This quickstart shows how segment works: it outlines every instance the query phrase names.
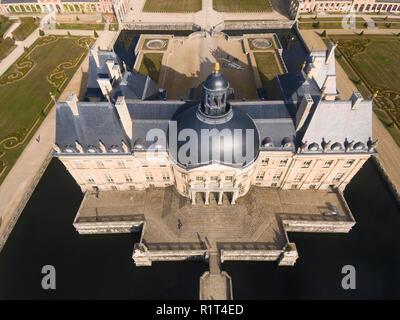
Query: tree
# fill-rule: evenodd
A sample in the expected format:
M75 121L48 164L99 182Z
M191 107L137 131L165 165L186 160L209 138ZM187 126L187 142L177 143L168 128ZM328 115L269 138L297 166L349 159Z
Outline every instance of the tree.
M79 21L80 20L78 16L76 16L76 21Z
M95 29L94 32L94 37L97 38L98 38L98 35Z
M44 36L45 34L45 32L41 29L39 29L39 34L40 36Z
M70 38L71 36L71 34L68 30L67 34Z
M362 31L357 35L362 36L364 35L364 31Z
M326 37L326 30L325 30L321 33L321 37Z
M319 21L315 21L317 22L313 22L312 26L314 27L312 28L319 28L320 24Z

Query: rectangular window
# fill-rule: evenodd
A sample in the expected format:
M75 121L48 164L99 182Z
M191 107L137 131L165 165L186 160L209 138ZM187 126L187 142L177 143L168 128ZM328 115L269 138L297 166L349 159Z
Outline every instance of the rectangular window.
M125 162L121 160L119 161L117 161L118 167L121 168L125 168Z
M87 182L92 183L94 182L94 179L89 175L85 175L85 178Z
M196 176L196 181L203 181L203 177L201 176Z
M298 185L297 184L293 184L291 187L291 189L297 189L298 187Z
M170 179L169 173L167 172L163 172L162 175L163 180L165 181L169 181Z
M141 162L142 167L148 167L148 163L147 160L143 159L140 160Z
M313 190L316 189L316 185L311 185L310 184L309 189Z
M274 181L279 181L281 177L282 173L276 173L275 175L274 173L273 180Z
M233 180L233 176L225 176L225 181L230 182L234 181Z
M105 174L105 177L108 182L114 182L114 181L110 174Z
M294 180L294 181L299 182L302 180L305 174L301 173L297 174Z
M324 176L326 174L324 173L318 173L318 174L314 176L313 181L314 182L320 182Z
M124 177L125 177L125 181L128 182L133 182L133 180L130 174L125 174Z
M263 165L268 165L269 161L269 158L263 158L265 159L261 159L263 160L261 161Z
M74 162L76 167L79 168L83 168L83 164L82 161L76 161Z
M332 181L337 182L341 180L341 179L344 175L344 173L338 173L332 180Z
M258 172L256 176L256 180L263 180L265 173L266 172Z
M218 181L218 176L212 176L211 175L210 180L214 182Z
M280 160L279 168L280 167L285 167L287 164L288 160L286 159L284 160Z
M273 183L272 182L271 187L277 187L277 183Z
M151 173L146 173L146 180L149 181L153 181L153 175L152 177Z
M332 165L333 161L334 160L328 160L327 162L326 160L323 166L324 168L328 168Z
M101 161L97 161L96 163L98 168L104 168L105 167L103 162Z
M312 162L311 160L309 161L304 161L302 165L302 168L309 168Z
M349 159L351 160L347 160L344 166L345 168L349 168L350 167L354 164L355 160L356 159Z

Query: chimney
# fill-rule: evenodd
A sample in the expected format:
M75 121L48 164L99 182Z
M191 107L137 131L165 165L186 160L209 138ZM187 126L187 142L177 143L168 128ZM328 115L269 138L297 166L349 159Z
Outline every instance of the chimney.
M70 93L68 96L66 101L65 102L67 103L71 110L73 115L77 116L79 115L78 104L78 99L75 93Z
M352 97L351 95L352 106L352 110L357 110L360 104L363 99L362 95L358 92L353 92Z
M122 124L124 130L127 135L130 139L132 139L133 129L133 125L132 120L127 107L124 96L119 96L116 101L115 106L119 115L120 120Z
M122 76L120 68L118 64L117 64L112 60L107 60L106 63L110 77L113 79L120 79Z
M314 102L310 94L305 94L301 102L296 114L296 131L298 131L304 124L307 118L311 108Z
M329 62L332 58L333 54L334 56L335 49L337 45L332 42L329 43L328 52L326 58L326 63L330 63Z
M112 86L109 78L98 78L97 81L102 93L107 99L109 98L109 94L112 90Z
M100 67L99 59L98 54L98 49L97 45L93 45L90 51L95 61L97 67Z

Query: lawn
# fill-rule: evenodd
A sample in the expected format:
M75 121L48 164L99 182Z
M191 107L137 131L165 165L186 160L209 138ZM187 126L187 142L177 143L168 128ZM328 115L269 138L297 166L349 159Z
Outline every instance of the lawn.
M0 184L4 179L6 175L13 165L53 104L49 95L51 91L57 99L79 66L87 51L85 42L92 43L90 38L46 36L38 39L0 79L0 94L1 98L0 115Z
M10 27L13 22L14 21L7 18L8 17L0 16L0 38L2 38L7 29Z
M256 62L258 70L263 87L267 87L271 80L273 80L277 75L281 74L281 72L276 59L275 54L276 53L270 52L255 52L254 55Z
M77 24L71 23L60 23L56 24L56 26L57 29L61 29L80 30L104 30L104 24L91 24L75 23Z
M17 29L12 32L13 36L15 40L21 41L26 39L39 25L40 19L36 17L21 17L20 19L21 23Z
M375 112L398 144L400 145L400 136L398 128L400 123L400 63L400 42L398 37L392 36L332 36L332 41L338 41L338 47L344 58L340 65L347 65L351 71L344 69L359 89L368 88L369 95L363 94L369 98L375 91L379 92L374 100ZM396 122L396 127L392 122Z
M9 38L3 39L1 36L0 39L0 61L6 57L8 56L8 55L16 46L11 38L7 37Z
M163 53L144 53L143 58L139 69L139 73L147 75L155 82L157 83L158 82L162 59L163 57Z
M221 12L272 12L272 7L269 1L270 0L213 0L213 6L214 10Z
M322 22L318 21L312 22L305 22L301 21L300 23L299 21L299 29L343 29L342 22ZM356 28L359 29L366 29L367 27L366 22L356 22Z
M174 13L195 12L200 11L202 7L202 0L147 0L143 8L143 12L170 12Z

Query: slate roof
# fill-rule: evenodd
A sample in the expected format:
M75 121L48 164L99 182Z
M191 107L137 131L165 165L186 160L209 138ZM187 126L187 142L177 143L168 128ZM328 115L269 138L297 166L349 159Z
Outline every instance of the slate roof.
M266 138L272 138L273 147L261 147L261 149L278 150L283 150L283 140L287 137L291 139L293 143L292 148L285 148L285 150L293 151L294 149L296 139L295 138L296 133L293 121L286 104L282 101L256 101L252 102L247 102L233 103L231 104L238 107L243 111L247 113L252 118L256 125L259 132L261 145Z
M78 105L79 116L74 116L68 104L63 102L56 105L56 142L63 152L68 154L67 149L72 149L76 151L75 140L83 147L84 151L90 153L88 149L91 148L96 149L96 153L100 153L99 140L110 150L115 148L120 151L116 153L124 153L122 146L122 139L129 147L129 142L120 124L116 110L109 102L79 102Z
M306 127L302 141L310 144L316 142L320 147L323 147L323 143L331 141L331 144L340 143L343 147L346 143L355 142L363 142L366 146L371 143L372 135L372 100L367 100L361 101L360 106L354 110L352 108L352 101L333 101L321 100L315 109Z
M121 81L117 84L113 90L112 95L115 99L119 96L123 95L127 99L140 99L144 100L147 99L156 98L158 93L159 89L158 85L148 76L134 72L125 72Z

